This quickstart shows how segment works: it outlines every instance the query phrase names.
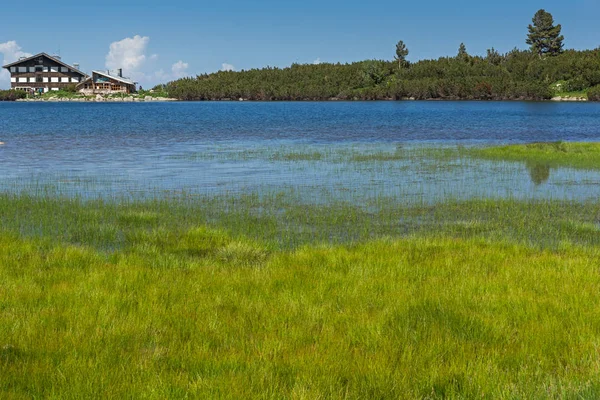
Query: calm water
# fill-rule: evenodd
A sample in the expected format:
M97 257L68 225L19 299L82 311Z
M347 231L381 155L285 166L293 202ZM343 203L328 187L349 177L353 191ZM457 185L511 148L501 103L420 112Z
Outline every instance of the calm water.
M446 198L495 197L590 199L600 196L600 173L553 168L515 163L495 163L461 159L441 161L426 156L390 161L353 162L343 156L349 154L373 154L431 147L541 141L600 141L600 104L586 103L472 102L238 103L205 103L111 104L51 103L0 103L0 154L0 190L11 191L52 184L62 191L92 196L184 190L199 193L228 193L297 190L312 202L338 198L356 201L379 196L397 196L408 200L435 201ZM305 156L319 153L325 157Z

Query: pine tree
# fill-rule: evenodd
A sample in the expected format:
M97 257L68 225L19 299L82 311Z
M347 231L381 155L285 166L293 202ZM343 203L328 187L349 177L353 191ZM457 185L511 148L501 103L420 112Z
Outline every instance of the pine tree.
M470 56L469 55L467 51L466 47L464 43L461 43L458 50L457 59L464 61L468 61Z
M406 56L408 56L409 52L409 51L405 44L401 39L397 44L396 47L396 54L395 58L398 62L399 68L401 68L407 64L406 60Z
M497 50L492 47L491 49L487 49L487 58L488 62L494 65L499 65L503 62L503 57Z
M532 20L533 25L530 24L528 28L529 32L526 43L531 46L531 51L537 54L541 57L547 54L553 56L563 53L563 44L564 36L561 35L562 26L559 24L555 26L553 16L549 13L542 9L537 12Z

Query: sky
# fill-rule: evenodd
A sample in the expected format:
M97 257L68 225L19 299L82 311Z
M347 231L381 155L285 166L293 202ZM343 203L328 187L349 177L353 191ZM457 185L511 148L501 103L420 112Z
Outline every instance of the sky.
M508 0L500 1L478 0L430 0L426 1L378 0L363 1L351 0L243 0L211 1L195 0L125 1L105 0L98 2L62 0L27 4L19 1L5 1L0 7L0 61L3 65L24 56L40 53L59 54L65 63L80 63L82 71L124 69L124 73L146 87L183 77L224 70L240 70L270 66L284 67L294 63L349 62L370 59L393 59L396 41L403 39L410 51L408 59L412 61L455 55L461 42L465 43L470 54L483 55L491 46L504 53L516 47L524 49L528 25L537 10L543 8L552 13L556 22L562 24L566 48L589 49L600 47L600 33L597 18L600 13L600 0ZM0 73L0 88L10 87L9 74L3 69Z

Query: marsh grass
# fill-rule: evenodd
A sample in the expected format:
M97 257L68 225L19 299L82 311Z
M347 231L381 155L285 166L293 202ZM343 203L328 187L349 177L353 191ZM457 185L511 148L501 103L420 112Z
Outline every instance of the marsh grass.
M580 203L569 201L535 200L531 201L478 199L467 201L448 200L434 204L400 204L397 198L381 196L373 198L360 205L331 199L320 204L307 204L291 193L274 193L269 195L263 194L209 196L183 195L135 200L123 198L118 201L101 199L89 200L80 198L37 196L22 194L0 195L0 223L4 231L27 237L36 237L74 245L84 245L101 250L123 249L132 235L148 231L161 231L179 234L197 226L208 226L236 237L255 240L274 250L291 250L307 245L359 243L384 237L451 237L464 239L479 238L495 241L508 241L533 247L555 249L566 243L588 246L600 245L600 205L595 202Z
M484 147L475 147L467 149L465 154L490 160L519 161L544 165L555 167L566 167L584 169L591 169L595 170L600 169L600 143L591 142L587 143L562 142L546 143L537 143Z

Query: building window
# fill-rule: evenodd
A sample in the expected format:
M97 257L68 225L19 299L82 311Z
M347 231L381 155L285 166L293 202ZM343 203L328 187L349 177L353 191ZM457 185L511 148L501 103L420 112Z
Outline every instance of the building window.
M10 72L13 73L17 72L17 67L10 67Z
M38 76L40 75L36 76L36 83L43 83L43 79L42 76Z

